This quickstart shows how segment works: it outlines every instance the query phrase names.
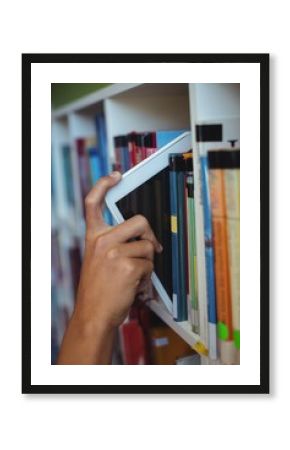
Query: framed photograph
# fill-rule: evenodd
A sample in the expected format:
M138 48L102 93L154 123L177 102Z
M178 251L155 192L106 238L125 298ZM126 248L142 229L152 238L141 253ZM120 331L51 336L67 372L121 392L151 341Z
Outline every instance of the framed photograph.
M269 393L269 54L22 54L22 393L161 393L184 394Z

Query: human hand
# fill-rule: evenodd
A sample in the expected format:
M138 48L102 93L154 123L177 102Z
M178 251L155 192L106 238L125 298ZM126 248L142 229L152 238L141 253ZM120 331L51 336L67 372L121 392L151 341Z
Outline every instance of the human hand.
M110 176L104 177L95 185L86 198L86 236L84 258L81 273L75 309L63 342L58 364L86 364L107 363L110 359L112 345L108 345L114 330L123 322L127 315L130 307L144 282L149 279L153 269L153 259L155 251L163 251L145 217L138 215L114 227L109 226L103 221L102 209L105 196L108 190L120 181L121 173L113 172Z
M111 176L103 177L95 186L88 195L86 199L86 240L85 251L77 299L76 312L84 317L84 320L93 326L94 322L101 321L110 327L116 327L122 323L141 286L143 281L149 279L153 268L154 251L160 252L162 249L145 217L138 215L114 227L110 227L103 221L102 208L106 192L120 180L122 175L115 171ZM136 238L141 239L131 241Z

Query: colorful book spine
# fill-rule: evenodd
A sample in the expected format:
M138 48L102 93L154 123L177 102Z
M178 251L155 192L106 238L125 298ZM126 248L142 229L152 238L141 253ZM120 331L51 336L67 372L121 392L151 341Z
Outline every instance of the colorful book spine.
M120 334L121 345L123 358L123 364L128 365L144 365L146 360L145 349L145 345L144 336L141 328L137 320L133 319L128 322L123 323L119 328Z
M204 228L205 248L206 273L207 285L208 310L209 332L209 355L211 359L217 359L218 355L217 346L217 323L216 300L215 275L214 260L213 235L212 230L212 220L210 198L210 193L208 175L208 169L207 156L200 156L201 175L203 198Z
M143 145L143 135L142 133L138 133L136 134L135 149L135 162L136 164L140 163L144 158L145 160L145 151Z
M156 137L156 133L153 131L154 132L146 133L144 137L145 154L146 158L147 158L157 151Z
M102 174L105 175L109 173L108 149L107 139L106 128L105 118L103 113L101 113L97 115L95 120L98 144L98 151L100 155L100 160L102 168Z
M117 136L114 138L115 156L115 170L117 170L123 173L124 173L131 168L130 158L128 144L128 139L126 135L119 135L121 136Z
M210 364L217 360L218 355L217 348L217 327L216 304L214 265L214 252L213 248L210 199L208 179L208 168L206 162L208 146L215 148L220 145L223 137L223 127L221 123L196 124L195 131L197 146L194 152L194 171L195 193L196 221L197 244L199 293L200 307L200 333L209 348L209 358Z
M115 160L114 169L123 173L124 171L124 165L122 159L121 149L121 145L120 141L122 137L123 136L115 136L114 139L114 144Z
M114 137L115 158L115 169L119 170L123 173L127 171L143 160L150 156L160 148L164 146L187 130L164 130L160 131L140 133L132 132L127 135L117 136Z
M124 172L128 171L130 168L130 158L128 146L128 137L123 135L120 143L121 145L121 151L122 163L124 168Z
M144 134L144 153L145 153L144 157L146 158L150 156L156 152L157 151L156 138L156 133L154 132L149 132Z
M129 160L129 164L130 164L129 168L130 168L134 167L137 163L136 152L136 137L137 133L136 132L132 132L127 135L128 142Z
M218 337L220 341L220 358L222 363L229 364L233 364L235 359L233 352L233 339L232 308L230 282L230 276L228 250L228 236L226 210L225 185L224 180L224 172L227 150L223 151L208 151L209 175L210 195L211 201L213 233L215 264L216 298L217 301Z
M95 148L89 148L88 150L90 166L91 180L93 186L102 175L102 166L100 156Z
M229 153L229 167L224 170L224 175L226 198L227 227L228 231L228 244L230 271L230 280L232 304L233 335L235 348L238 350L240 349L240 154L239 150L234 150Z

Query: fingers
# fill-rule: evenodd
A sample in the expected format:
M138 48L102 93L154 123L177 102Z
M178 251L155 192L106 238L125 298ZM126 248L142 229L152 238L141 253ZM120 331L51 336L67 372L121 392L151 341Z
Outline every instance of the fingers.
M145 240L149 240L153 245L155 250L159 253L162 251L162 246L158 241L149 224L146 218L140 215L137 215L133 217L118 225L107 234L108 238L110 234L111 243L112 245L120 243L123 243L136 238L140 238Z
M139 286L140 281L146 278L150 277L151 274L153 270L153 262L146 259L131 258L129 260L132 265L133 270L134 274L134 278L136 282L136 286Z
M108 176L102 177L95 185L91 190L87 196L85 200L85 207L86 221L87 231L89 232L93 231L94 232L98 231L98 228L102 228L105 224L103 219L102 210L103 205L105 196L108 190L119 182L121 178L121 174L118 172L113 172Z
M141 258L146 259L153 262L154 256L154 246L152 242L146 239L142 240L121 244L111 249L108 253L109 258L117 258L121 257L134 258Z

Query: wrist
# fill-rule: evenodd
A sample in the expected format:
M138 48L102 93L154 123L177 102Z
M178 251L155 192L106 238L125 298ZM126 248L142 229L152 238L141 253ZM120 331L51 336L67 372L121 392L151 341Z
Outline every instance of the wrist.
M71 318L63 340L58 359L58 364L111 364L113 345L115 334L115 329L100 321L96 322L91 320L85 319L83 315L79 313L79 310L75 310Z
M115 328L103 315L99 314L89 314L81 309L83 308L76 307L71 319L71 325L77 329L79 334L85 339L95 339L96 337L108 335L114 332Z

